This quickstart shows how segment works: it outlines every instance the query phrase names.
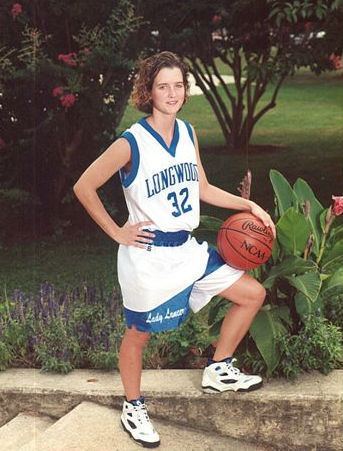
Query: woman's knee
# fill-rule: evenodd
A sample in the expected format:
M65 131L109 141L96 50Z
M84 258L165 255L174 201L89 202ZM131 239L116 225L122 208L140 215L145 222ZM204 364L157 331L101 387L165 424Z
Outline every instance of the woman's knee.
M253 289L251 293L251 297L250 302L252 303L259 309L261 308L264 302L266 295L266 291L264 287L258 282L256 282L256 284Z

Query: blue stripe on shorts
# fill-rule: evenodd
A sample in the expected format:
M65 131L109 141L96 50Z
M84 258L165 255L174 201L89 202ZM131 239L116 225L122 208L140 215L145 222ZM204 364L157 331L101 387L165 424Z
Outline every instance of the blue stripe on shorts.
M189 297L193 287L193 284L188 287L161 305L147 312L135 312L124 307L124 312L127 325L130 329L134 324L137 330L145 332L160 332L177 328L187 317L190 311L189 302Z
M199 280L200 280L207 276L222 266L226 264L214 246L209 246L208 249L209 256L207 264L207 266L203 275Z
M159 306L147 312L136 312L124 307L124 313L128 329L134 325L137 330L144 332L160 332L175 329L181 325L187 318L190 312L189 299L194 285L197 281L192 284ZM198 280L202 279L216 270L225 264L224 260L220 256L215 248L209 245L208 250L209 256L206 269L203 275Z

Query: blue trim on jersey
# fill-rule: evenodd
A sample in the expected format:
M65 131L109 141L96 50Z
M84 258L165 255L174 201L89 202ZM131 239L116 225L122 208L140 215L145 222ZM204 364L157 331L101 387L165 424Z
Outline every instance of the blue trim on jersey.
M147 117L143 117L137 122L141 125L151 134L168 153L174 157L175 157L176 149L179 139L179 129L177 120L175 120L175 122L173 136L170 146L171 147L168 147L161 135L151 127L151 125L146 121Z
M119 173L122 185L126 188L133 182L137 174L139 166L140 158L137 142L134 136L131 132L125 131L127 132L122 133L121 137L126 139L129 143L131 148L131 168L129 172L127 172L123 169L119 169Z
M183 122L184 122L187 128L188 133L192 141L193 145L195 145L194 139L193 132L192 128L189 122L184 120Z
M124 312L127 325L129 329L134 325L137 330L144 332L160 332L175 329L181 325L181 323L185 321L190 311L189 303L189 299L194 283L161 305L147 312L136 312L124 307Z
M208 246L208 252L209 256L206 268L204 273L201 278L197 279L200 280L207 276L221 267L226 264L214 246Z

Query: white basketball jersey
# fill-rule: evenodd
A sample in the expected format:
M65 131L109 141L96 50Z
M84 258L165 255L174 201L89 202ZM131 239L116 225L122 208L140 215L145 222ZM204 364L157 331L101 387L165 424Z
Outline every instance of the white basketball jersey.
M235 281L244 272L229 268L214 250L209 248L207 242L199 242L192 236L185 243L178 246L148 245L144 248L134 246L120 245L118 252L118 276L123 298L125 316L128 326L135 325L138 330L152 332L167 330L177 327L187 317L190 308L196 312L206 304L210 298ZM129 141L131 148L131 167L129 172L119 171L129 212L129 222L133 224L143 221L151 221L154 225L150 229L164 232L191 231L199 225L199 189L198 170L192 130L189 123L176 119L172 144L168 147L162 138L148 123L146 119L142 119L121 135Z
M131 148L131 170L127 173L121 169L120 174L129 213L129 222L134 224L143 221L151 221L154 225L150 229L157 229L166 232L170 232L182 230L191 231L199 225L199 183L196 153L192 138L192 131L188 123L176 118L172 142L168 147L161 136L152 128L144 117L121 135L129 141Z

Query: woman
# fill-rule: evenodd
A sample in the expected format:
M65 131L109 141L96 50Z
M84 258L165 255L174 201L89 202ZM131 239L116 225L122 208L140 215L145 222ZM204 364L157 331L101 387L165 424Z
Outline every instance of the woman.
M124 428L134 440L147 447L154 447L160 445L160 440L149 419L140 387L142 367L142 353L151 333L174 329L184 322L191 308L195 313L208 303L213 296L219 294L233 303L223 322L215 353L204 370L202 385L205 392L244 391L260 388L262 384L261 376L247 376L233 366L233 353L248 330L265 297L265 290L256 280L241 271L228 266L206 242L198 243L189 233L199 225L199 200L228 209L248 211L261 219L266 227L270 227L275 237L275 227L269 215L255 203L223 191L208 182L201 162L195 131L189 123L177 119L176 115L186 101L188 88L187 69L180 59L172 52L161 52L142 61L134 86L133 101L138 109L149 114L126 131L84 172L74 187L75 194L91 216L106 233L119 244L118 259L118 276L122 292L127 326L120 349L119 367L126 398L123 405L122 422ZM129 213L128 221L121 227L112 220L95 191L119 170Z

